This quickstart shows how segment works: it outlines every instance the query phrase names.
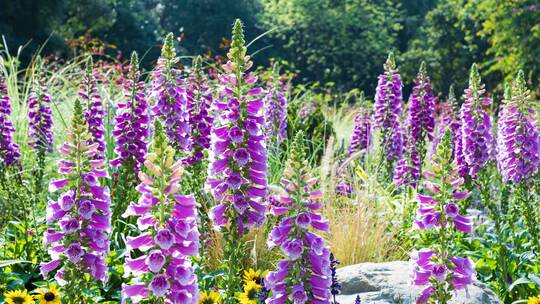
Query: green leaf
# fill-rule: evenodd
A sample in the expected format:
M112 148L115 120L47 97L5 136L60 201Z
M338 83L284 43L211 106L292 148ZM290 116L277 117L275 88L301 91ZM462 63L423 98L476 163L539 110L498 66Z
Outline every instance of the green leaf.
M521 277L512 283L508 289L510 291L512 291L516 286L524 284L532 284L533 282L527 278L525 277Z
M528 278L538 287L540 287L540 277L534 274L529 274Z
M1 268L17 264L24 263L31 263L31 261L23 260L14 259L12 260L0 260L0 268Z

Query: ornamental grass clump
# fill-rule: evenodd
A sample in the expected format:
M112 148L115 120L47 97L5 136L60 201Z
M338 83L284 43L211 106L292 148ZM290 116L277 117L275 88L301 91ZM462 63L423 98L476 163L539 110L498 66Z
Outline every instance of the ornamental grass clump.
M41 264L41 273L45 279L50 273L56 270L55 280L64 288L67 303L79 303L84 302L85 295L81 291L93 285L97 280L106 284L108 279L108 269L105 259L109 251L109 234L111 230L109 191L104 182L108 177L107 172L104 168L104 160L95 157L99 154L99 143L90 143L91 136L85 121L81 105L77 99L75 105L72 123L67 135L67 141L58 149L62 157L58 162L58 172L63 177L51 181L48 188L51 193L62 191L57 200L50 200L46 210L46 220L49 227L45 233L43 241L52 260Z
M181 72L175 66L179 60L176 56L176 51L174 47L174 36L170 32L166 37L162 49L161 54L156 67L152 74L152 81L150 97L154 102L153 107L154 114L163 122L167 135L172 146L176 149L177 153L183 154L187 153L191 150L192 140L190 135L192 131L189 118L188 105L188 93L186 90L184 81L181 76Z
M199 294L197 280L191 260L191 256L196 256L200 247L197 223L196 203L193 195L181 195L179 183L183 173L182 160L175 161L175 151L169 144L160 120L155 120L154 135L150 153L146 154L145 170L139 173L140 183L137 189L141 196L138 201L131 203L123 216L137 216L137 224L140 234L136 236L127 238L127 258L124 265L125 276L134 275L131 283L122 285L122 302L127 304L128 300L134 303L145 301L149 303L183 303L194 304L198 302Z
M91 56L90 58L89 56L86 67L86 71L83 76L83 79L80 86L79 96L82 100L82 104L84 108L84 116L89 132L92 136L88 139L90 144L96 143L98 152L93 157L96 159L104 159L106 146L105 143L105 132L104 121L105 111L101 96L98 91L97 81L98 71L93 71L94 64Z
M432 162L433 172L424 172L426 179L423 184L423 193L418 193L416 199L418 203L417 217L415 225L422 235L422 239L433 240L429 247L416 250L411 254L411 262L412 266L411 283L420 286L425 286L418 297L415 303L435 303L444 304L450 301L455 291L464 290L472 283L475 277L474 265L471 258L456 256L454 245L459 233L472 234L472 220L464 215L458 206L458 202L467 198L470 193L460 190L465 178L457 176L457 171L452 161L451 132L446 130L433 158Z
M269 248L279 247L284 257L277 264L277 269L268 273L265 282L266 286L272 291L267 303L271 304L282 303L330 303L332 295L330 290L333 285L330 252L322 237L318 235L313 231L327 232L329 228L328 224L318 212L321 208L322 191L316 189L317 179L309 177L308 166L303 146L304 142L303 132L299 132L295 138L292 145L290 158L286 166L282 182L287 194L280 198L289 202L287 210L280 222L272 230L268 239Z
M13 135L16 132L10 117L12 111L9 97L7 93L6 81L0 73L0 168L4 170L18 163L21 155L20 154L19 146L14 142Z
M399 160L402 155L403 149L403 136L400 122L400 118L402 113L402 100L403 102L402 89L403 85L397 69L393 53L390 53L384 67L384 73L379 75L374 104L374 112L375 128L381 129L381 138L383 165L386 170L387 177L391 178L394 170L395 162Z
M246 52L242 21L238 20L234 23L232 43L227 56L229 60L223 67L223 71L219 76L219 98L214 105L218 115L212 131L212 140L211 163L209 170L208 186L217 203L210 212L210 216L215 226L221 228L226 242L224 251L227 273L225 277L226 303L233 303L235 294L241 287L239 259L244 246L240 239L250 229L261 226L265 220L266 207L264 201L267 189L267 159L265 142L266 138L262 131L264 125L262 89L255 86L258 77L252 72L247 73L253 64Z
M466 169L460 169L461 172L465 172L474 179L480 171L485 168L486 164L494 158L494 142L492 134L492 125L491 118L486 109L491 102L490 98L484 96L485 91L484 86L481 82L480 75L476 64L472 64L469 81L469 87L465 90L461 112L461 139L462 143L461 152L465 163L459 164Z
M371 118L363 92L360 93L359 103L360 109L356 112L354 120L354 125L351 136L350 141L350 145L348 151L348 155L350 156L355 153L364 150L365 153L371 142Z

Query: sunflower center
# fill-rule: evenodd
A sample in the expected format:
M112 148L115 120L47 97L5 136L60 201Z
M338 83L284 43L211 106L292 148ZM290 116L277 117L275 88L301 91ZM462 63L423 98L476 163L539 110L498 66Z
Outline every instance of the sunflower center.
M47 301L53 301L55 298L55 294L51 292L48 292L44 294L44 299Z
M248 291L248 298L251 299L256 299L257 294L257 290L256 289L252 289Z
M12 298L13 302L16 304L23 304L25 302L25 298L18 296L16 296Z

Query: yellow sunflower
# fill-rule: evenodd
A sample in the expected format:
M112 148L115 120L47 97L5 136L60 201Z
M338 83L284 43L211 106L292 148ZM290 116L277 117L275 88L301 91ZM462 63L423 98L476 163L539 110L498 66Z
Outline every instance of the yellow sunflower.
M204 292L201 292L201 297L198 302L200 304L217 304L221 303L221 298L219 293L215 291L211 291L208 293Z
M251 268L249 269L244 271L243 280L244 278L244 283L246 284L251 281L255 282L256 284L261 285L262 281L262 279L266 277L268 270L261 272L261 270L255 270Z
M528 304L540 304L540 296L535 296L537 297L529 297L527 303Z
M31 295L30 296L26 290L21 291L19 290L13 290L5 293L4 292L5 302L7 304L33 304L35 303Z
M253 281L248 281L244 286L244 291L237 296L240 303L241 304L257 304L257 295L261 289L261 285L260 285Z
M61 294L59 290L56 286L57 285L51 285L48 290L46 289L38 289L38 294L33 297L38 301L39 304L61 304Z

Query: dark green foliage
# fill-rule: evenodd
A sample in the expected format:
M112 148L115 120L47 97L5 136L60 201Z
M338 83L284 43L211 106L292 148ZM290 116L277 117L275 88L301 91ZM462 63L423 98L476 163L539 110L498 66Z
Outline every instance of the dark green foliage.
M384 61L389 51L395 49L397 45L397 35L402 28L400 11L394 1L379 1L375 2L363 0L345 1L323 0L275 0L271 1L262 1L264 7L263 20L268 27L281 27L275 36L283 40L286 59L299 64L303 78L314 81L318 80L335 82L341 88L360 88L369 87L368 94L373 93L377 75L381 69L380 62Z

